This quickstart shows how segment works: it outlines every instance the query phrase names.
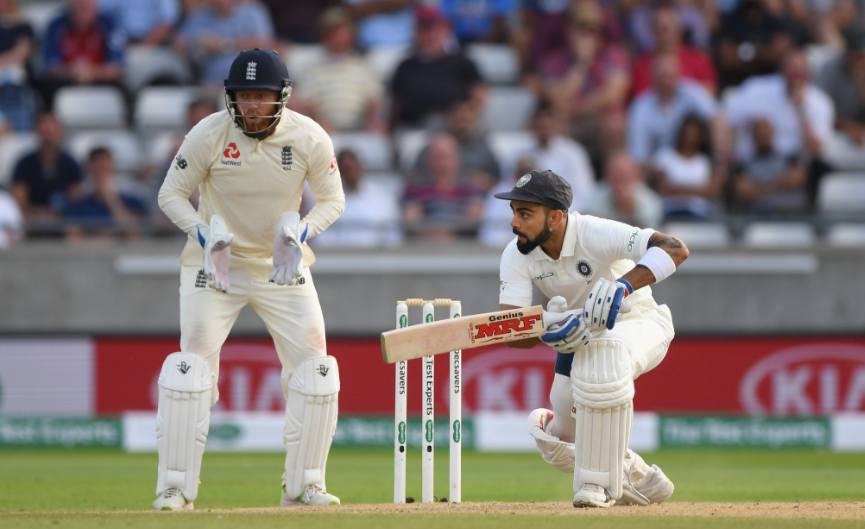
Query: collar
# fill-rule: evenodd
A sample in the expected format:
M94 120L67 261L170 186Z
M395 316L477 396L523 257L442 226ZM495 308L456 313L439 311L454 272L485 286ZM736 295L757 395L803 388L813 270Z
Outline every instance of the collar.
M535 261L539 261L546 260L554 263L560 260L564 257L574 257L577 239L577 230L576 226L578 216L578 212L568 213L568 223L564 237L559 259L555 260L550 257L544 252L540 246L532 250L532 255Z

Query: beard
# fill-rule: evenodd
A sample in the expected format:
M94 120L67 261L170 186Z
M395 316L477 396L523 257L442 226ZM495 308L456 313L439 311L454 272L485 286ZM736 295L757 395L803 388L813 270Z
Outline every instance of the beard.
M526 255L536 248L550 239L552 234L547 221L545 218L543 230L533 239L515 229L513 229L514 234L522 236L526 238L526 243L521 243L518 239L516 245L518 250L521 254Z

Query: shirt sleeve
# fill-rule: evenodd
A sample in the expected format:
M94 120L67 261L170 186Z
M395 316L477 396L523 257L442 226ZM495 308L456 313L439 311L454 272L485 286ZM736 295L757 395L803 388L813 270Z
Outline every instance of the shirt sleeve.
M158 203L163 212L182 230L190 234L199 224L208 224L199 214L189 201L189 197L209 173L209 169L211 164L212 144L211 134L207 127L212 119L205 119L191 130L187 135L169 169L158 195Z
M502 255L500 266L500 290L499 301L500 305L511 305L519 307L526 307L532 304L532 279L523 266L515 242L511 242L505 249Z
M316 130L309 155L309 165L307 180L311 191L317 203L304 219L310 226L309 238L321 233L341 216L345 208L345 197L332 143L327 133L316 124Z
M120 25L116 23L113 17L104 16L102 17L106 32L106 62L111 63L122 64L124 61L125 50L127 42L126 35L124 31Z
M615 221L588 216L582 216L580 220L580 239L599 260L606 263L611 263L623 259L629 259L636 262L647 252L649 239L656 230L649 228L639 228Z
M62 17L58 17L51 22L45 33L43 41L43 68L50 69L60 65L62 61L59 46L59 39L62 22Z

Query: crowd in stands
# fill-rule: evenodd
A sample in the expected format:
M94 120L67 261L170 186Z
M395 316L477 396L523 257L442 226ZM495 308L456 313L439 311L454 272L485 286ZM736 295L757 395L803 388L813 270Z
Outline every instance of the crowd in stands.
M835 222L865 243L865 6L862 0L811 2L800 0L9 0L0 0L0 248L26 237L63 237L69 240L166 236L180 234L157 208L156 193L186 131L210 113L224 109L221 84L236 53L254 47L277 49L285 59L295 87L288 108L314 117L333 137L347 198L346 215L311 243L323 246L394 246L411 239L444 240L464 238L499 247L511 239L509 204L490 198L532 168L550 169L567 179L574 191L573 210L643 226L690 223L723 223L734 217L758 221L807 221L822 231ZM308 192L301 207L307 211L314 201Z

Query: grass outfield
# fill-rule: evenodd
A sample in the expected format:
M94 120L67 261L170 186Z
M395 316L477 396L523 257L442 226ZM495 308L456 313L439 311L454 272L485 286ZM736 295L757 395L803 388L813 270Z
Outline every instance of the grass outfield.
M329 527L345 522L350 527L445 527L528 527L547 521L542 509L519 509L516 514L504 514L502 506L488 512L444 507L408 518L374 510L317 514L263 510L206 512L212 510L273 507L279 503L283 456L279 454L205 454L201 485L195 513L178 513L169 519L162 514L119 512L147 510L154 497L156 454L131 454L109 451L0 450L0 527L212 527L216 526L285 527L287 515L306 528ZM660 465L677 486L672 502L777 502L862 501L865 497L865 454L839 454L791 451L678 451L646 454L646 461ZM463 453L463 502L557 502L557 513L572 500L572 477L550 468L535 454L495 454L468 452ZM393 462L391 450L367 450L334 448L328 467L328 489L342 498L343 505L388 504L392 501ZM652 511L612 509L632 516L584 516L579 522L589 527L761 527L862 527L864 521L725 517L691 518L676 515L658 516L663 505ZM447 496L447 450L436 453L436 495ZM420 497L420 453L409 452L409 496ZM865 514L865 504L854 504L858 516ZM421 506L408 505L396 512L408 512ZM718 512L727 517L734 512Z

